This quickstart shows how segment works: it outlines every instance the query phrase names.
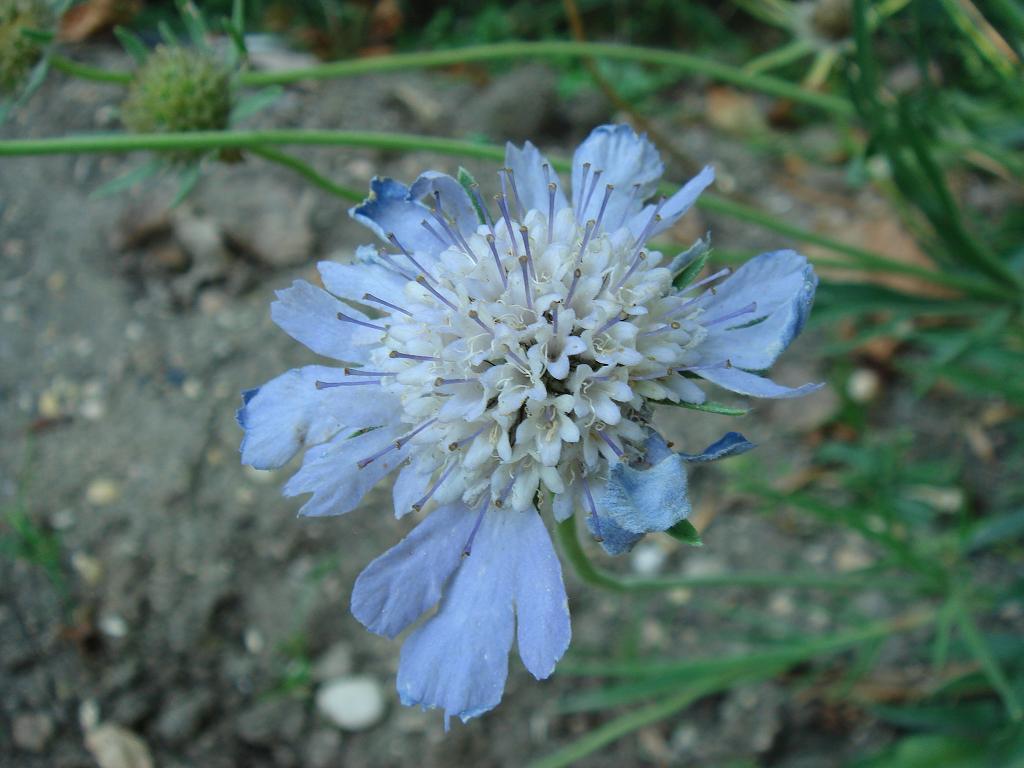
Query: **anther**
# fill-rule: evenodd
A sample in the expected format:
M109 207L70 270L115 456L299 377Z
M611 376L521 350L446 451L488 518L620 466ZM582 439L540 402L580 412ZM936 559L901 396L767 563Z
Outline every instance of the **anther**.
M567 305L571 303L575 290L579 280L582 275L582 271L578 268L576 268L573 273L573 279L571 283L566 297L563 303Z
M452 464L448 469L444 471L436 481L429 487L424 496L412 504L412 509L417 512L425 505L451 473L455 470L458 465Z
M448 446L449 451L453 452L459 449L473 440L483 432L486 427L481 427L470 435L459 440L451 443Z
M698 281L688 286L682 291L681 290L680 295L687 293L731 274L732 270L726 266L717 272Z
M418 271L433 279L431 275L397 239L394 233L387 233L387 239L404 254Z
M342 321L351 323L376 330L383 331L387 330L384 326L364 321L351 317L340 312L336 313L337 319Z
M494 336L494 331L481 320L476 310L470 309L467 313L468 316L486 332L492 336Z
M636 270L642 261L646 259L647 255L645 251L640 250L637 254L629 268L615 285L614 290L618 290L621 289Z
M502 491L499 497L494 502L494 506L497 508L502 508L512 489L516 478L514 474L513 474L505 488Z
M393 359L406 359L418 361L427 361L440 362L440 358L432 356L411 354L393 350L389 353L389 357Z
M574 189L573 192L578 194L577 202L578 203L574 210L575 215L577 219L581 217L584 211L578 207L583 201L587 185L587 181L590 171L592 165L588 162L582 163L582 175L580 187L578 190Z
M394 443L389 443L387 446L376 453L357 462L358 469L363 469L375 460L399 447Z
M519 259L523 280L523 286L525 298L528 309L533 310L532 293L532 286L530 282L528 264L528 260L526 256L520 256Z
M365 293L362 297L364 301L368 301L380 304L394 310L404 314L409 317L413 317L412 313L405 309L392 303L378 297L370 293Z
M485 238L492 252L498 273L502 280L503 288L507 289L508 285L507 273L502 263L495 244L495 236L492 234L488 234Z
M519 229L524 246L530 274L532 278L536 279L536 274L529 239L529 230L525 225L521 225Z
M593 234L596 229L596 221L592 219L587 221L584 235L582 239L580 249L575 264L581 265L588 245Z
M418 434L436 422L437 422L437 418L432 418L423 423L413 431L400 438L395 441L395 447L400 449L410 440Z
M424 275L418 275L415 281L422 286L453 311L458 311L457 307L453 304L428 283Z
M489 499L486 499L481 507L469 537L464 546L462 552L462 557L469 557L471 554L472 545L480 526L485 512L489 505Z

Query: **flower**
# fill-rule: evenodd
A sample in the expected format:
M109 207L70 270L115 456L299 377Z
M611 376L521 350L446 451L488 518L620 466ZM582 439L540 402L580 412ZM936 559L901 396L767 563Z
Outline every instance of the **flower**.
M320 263L323 290L301 280L278 294L271 316L286 332L319 354L346 362L346 367L309 366L289 372L244 395L242 461L259 468L279 467L306 447L302 468L284 486L285 495L312 494L299 513L312 516L347 514L376 482L397 470L393 496L397 517L435 507L407 537L363 570L352 589L351 612L371 631L394 638L437 605L439 609L404 640L397 680L401 700L466 720L498 705L503 691L513 636L525 666L537 679L549 676L570 641L569 613L560 565L538 510L550 508L558 521L581 509L592 531L610 552L625 551L646 532L667 530L687 516L685 463L714 460L753 447L734 432L698 454L674 454L653 427L653 403L704 403L701 379L752 397L792 397L815 387L786 388L750 371L766 370L804 325L817 281L805 258L789 250L760 255L727 277L728 269L679 290L672 280L696 272L707 252L703 242L673 260L645 245L680 218L714 178L709 166L670 198L649 203L664 168L653 145L624 125L595 128L574 154L571 201L554 170L534 146L508 146L495 207L485 205L477 186L430 171L408 188L392 179L373 179L370 197L350 214L377 234L382 245L358 248L354 264Z

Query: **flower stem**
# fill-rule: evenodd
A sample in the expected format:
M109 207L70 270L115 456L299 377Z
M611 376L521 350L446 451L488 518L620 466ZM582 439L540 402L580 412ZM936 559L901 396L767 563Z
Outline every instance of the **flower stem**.
M247 149L277 145L341 146L396 151L425 151L457 156L502 161L504 157L504 148L489 144L438 137L396 133L302 129L273 129L275 130L137 134L100 134L0 141L0 157L55 154L218 149L228 148ZM908 274L933 284L945 286L955 290L1002 299L1013 296L1012 288L1006 288L958 274L949 274L895 262L887 257L789 224L776 217L740 203L705 192L697 202L698 207L757 225L762 228L826 248L855 260L850 266L866 270ZM571 166L567 159L551 157L550 161L554 168L565 171Z
M311 166L295 157L268 147L252 146L247 151L264 159L290 169L302 176L316 186L343 199L360 203L364 198L365 194L356 190L337 184L319 173Z
M128 84L132 78L131 72L109 70L75 61L59 54L52 54L49 59L50 65L55 69L69 75L96 82L124 85Z
M877 574L864 572L839 575L808 573L775 573L737 572L706 576L686 576L650 578L620 577L601 570L590 561L579 542L574 516L556 525L556 535L564 555L572 565L578 577L586 583L616 592L636 592L657 591L678 588L721 587L748 587L761 588L796 587L830 589L858 589L879 584Z

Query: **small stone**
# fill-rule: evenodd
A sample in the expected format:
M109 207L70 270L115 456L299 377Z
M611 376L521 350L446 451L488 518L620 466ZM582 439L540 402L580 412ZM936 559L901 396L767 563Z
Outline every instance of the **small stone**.
M71 559L72 567L85 584L90 587L94 587L101 581L103 574L103 567L100 560L85 553L81 552L76 552Z
M353 665L353 654L351 648L348 644L339 642L330 647L327 651L318 658L312 670L312 676L315 682L322 682L343 677L351 673Z
M99 619L98 626L101 632L108 637L115 639L119 639L125 637L128 633L128 626L126 621L120 616L116 614L106 614Z
M331 722L342 729L356 731L368 729L378 723L383 717L385 710L385 702L380 684L375 680L364 676L339 678L324 684L317 693L316 704L318 711Z
M868 368L859 368L850 375L846 385L847 395L856 403L866 403L877 398L881 385L880 376L872 369Z
M181 743L193 737L199 730L215 704L215 697L209 690L200 689L172 695L162 710L156 724L156 731L161 738L173 743Z
M242 741L255 746L271 747L281 742L291 742L298 738L304 726L305 717L301 704L292 698L274 697L257 702L242 712L236 722L236 732Z
M79 411L82 417L90 421L98 421L104 417L106 413L106 408L102 400L90 398L84 401L80 406Z
M339 751L341 747L342 737L336 729L322 728L314 731L308 738L306 746L306 765L310 768L333 768L341 764L339 757Z
M37 407L39 415L44 418L57 418L61 413L61 405L59 396L53 390L45 390L40 394Z
M87 731L85 739L86 746L100 768L154 768L153 758L146 743L136 734L118 725L107 723Z
M88 503L95 506L107 506L119 500L121 495L120 487L115 481L105 478L97 478L90 483L86 490L85 497Z
M265 646L265 641L261 632L255 627L246 628L243 638L243 642L245 647L248 652L255 655L261 653Z
M54 723L48 715L41 713L31 713L15 715L12 726L12 736L15 746L20 749L37 753L42 752L53 735L54 731Z
M849 541L842 546L836 553L834 559L835 566L837 570L844 573L863 569L869 567L873 562L873 558L863 545L859 542L853 541Z
M60 294L66 285L67 281L66 275L63 272L57 271L50 274L46 279L46 285L48 290L54 294Z

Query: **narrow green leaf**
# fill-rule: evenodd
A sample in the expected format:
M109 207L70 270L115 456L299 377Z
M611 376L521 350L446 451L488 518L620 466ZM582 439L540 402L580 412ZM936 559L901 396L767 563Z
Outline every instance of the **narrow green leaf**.
M965 544L966 551L970 553L976 552L1008 540L1019 539L1024 533L1024 509L984 519L975 524L967 537Z
M165 45L171 47L175 47L179 45L179 41L177 36L168 23L164 20L160 20L157 25L159 33Z
M201 175L201 169L200 164L198 161L182 171L179 178L180 182L179 188L171 204L171 208L175 208L183 202L186 197L190 194L197 184Z
M22 36L36 43L46 45L50 43L54 40L55 35L53 31L28 28L22 28L20 31Z
M999 695L1011 720L1020 721L1024 716L1024 711L1013 687L1008 680L976 623L973 616L961 598L957 600L958 620L965 643L993 687Z
M665 531L668 535L677 540L692 546L703 546L703 542L698 531L689 521L684 519Z
M188 32L190 38L195 46L202 50L208 50L208 44L209 30L200 11L194 3L189 0L178 0L177 4L179 12Z
M144 63L149 55L149 51L141 39L125 27L119 25L114 27L114 34L122 45L127 53L140 65Z
M130 170L124 174L101 185L90 193L91 198L97 199L111 196L126 190L141 182L150 178L157 174L163 166L162 159L155 158Z
M231 18L231 23L234 28L240 35L244 35L245 25L245 4L244 0L233 0Z
M235 105L231 114L231 123L240 122L269 107L275 103L283 92L283 88L279 86L272 86L246 96Z
M465 168L461 166L458 168L457 178L460 184L465 190L471 202L481 224L486 224L486 218L474 192L476 181L470 172Z

